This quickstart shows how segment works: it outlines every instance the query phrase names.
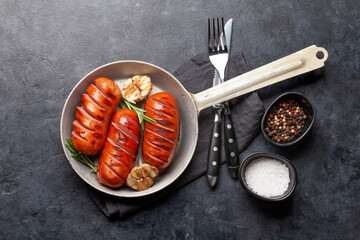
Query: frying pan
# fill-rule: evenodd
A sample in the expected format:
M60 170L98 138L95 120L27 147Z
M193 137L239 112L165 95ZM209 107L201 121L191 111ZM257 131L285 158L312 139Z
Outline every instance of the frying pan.
M156 192L166 187L176 180L184 171L190 162L194 153L198 136L198 116L200 111L215 104L234 98L278 82L316 69L322 67L327 59L328 55L327 51L323 48L317 47L313 45L290 55L229 80L221 84L196 94L189 93L175 77L160 67L147 63L139 61L119 61L110 63L102 66L92 71L83 78L74 88L71 92L66 101L61 115L60 130L62 145L66 156L75 172L88 184L100 191L114 196L131 198L145 196ZM79 105L81 96L96 77L107 77L113 80L121 87L126 80L130 77L138 74L142 74L150 76L152 80L153 86L152 94L163 91L169 92L175 97L178 104L180 115L180 139L174 159L168 168L162 171L158 177L154 179L154 185L148 189L143 191L135 191L125 186L118 189L111 189L99 183L95 174L91 172L89 168L73 158L65 145L67 138L71 138L72 126L72 122L75 117L75 107ZM96 164L99 159L100 154L91 157ZM316 56L320 53L324 54L321 59ZM141 157L141 145L137 159Z

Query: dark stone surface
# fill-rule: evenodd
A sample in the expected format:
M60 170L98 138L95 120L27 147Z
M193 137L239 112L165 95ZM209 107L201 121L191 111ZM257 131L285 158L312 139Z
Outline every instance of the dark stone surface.
M101 1L5 1L0 2L0 191L0 239L245 239L356 239L360 233L360 201L359 197L360 151L359 99L360 83L360 1L214 1L210 3L203 1ZM282 149L269 145L260 133L247 150L241 153L241 158L258 151L266 151L280 154L290 159L298 169L299 183L290 200L276 204L264 203L249 196L238 183L229 178L226 167L221 168L221 179L215 192L210 191L204 177L175 192L157 203L123 220L108 220L98 209L89 196L82 181L71 168L64 156L60 142L59 127L61 110L69 92L86 73L103 64L116 60L131 59L147 61L160 66L171 72L188 59L206 50L207 18L217 16L234 17L233 51L243 51L252 69L313 44L326 48L330 56L323 69L258 91L266 107L275 97L286 91L297 91L302 93L314 104L317 114L315 125L306 139L292 148Z

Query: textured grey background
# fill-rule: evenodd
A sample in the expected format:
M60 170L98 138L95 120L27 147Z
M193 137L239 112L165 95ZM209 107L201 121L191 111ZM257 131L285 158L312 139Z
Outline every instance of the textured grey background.
M273 0L249 1L153 1L8 1L0 0L0 239L7 239L245 239L355 239L360 233L360 203L359 194L360 154L359 150L360 32L360 1L277 1ZM241 159L255 151L267 151L277 153L289 158L298 169L299 183L290 200L280 204L269 204L255 200L244 191L239 183L230 179L224 166L221 171L222 178L215 192L209 190L205 178L201 178L142 211L124 220L109 220L99 210L90 198L83 183L67 162L60 143L59 128L61 110L69 92L86 73L103 64L116 60L131 59L147 61L160 66L172 72L188 59L206 50L207 18L217 16L234 17L233 51L243 51L252 69L313 44L326 48L330 54L324 69L258 91L266 107L277 96L286 91L299 91L311 100L317 111L316 122L309 136L300 144L290 149L282 149L269 145L260 133L245 152L241 153Z

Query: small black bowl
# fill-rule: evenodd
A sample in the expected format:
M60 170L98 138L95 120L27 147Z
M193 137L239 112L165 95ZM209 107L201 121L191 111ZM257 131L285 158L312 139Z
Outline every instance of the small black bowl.
M259 199L269 201L280 201L285 199L289 197L294 190L296 186L297 182L297 172L295 167L289 160L282 156L271 153L267 153L259 152L260 153L255 153L250 155L243 160L240 166L238 174L240 183L245 190L253 196ZM290 182L287 190L282 195L271 197L267 197L259 195L251 190L248 186L246 182L245 175L246 169L251 162L260 158L264 158L276 160L286 165L289 170L289 172Z
M266 140L273 144L277 146L290 146L298 142L299 141L308 133L312 126L314 122L315 118L315 111L312 105L309 100L299 93L293 92L289 92L281 95L273 101L267 109L262 119L261 124L261 130ZM290 141L284 142L279 142L275 141L269 137L265 129L265 124L266 118L273 107L277 105L282 101L287 101L289 100L294 100L300 104L303 108L304 111L307 116L305 120L305 122L304 127L294 139Z

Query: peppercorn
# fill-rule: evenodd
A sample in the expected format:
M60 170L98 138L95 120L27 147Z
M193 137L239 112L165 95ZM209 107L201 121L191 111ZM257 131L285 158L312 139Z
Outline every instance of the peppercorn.
M265 125L265 129L269 137L273 140L277 142L284 142L291 141L304 129L305 125L305 121L307 117L302 106L294 100L289 100L285 101L280 102L272 108L266 119Z

